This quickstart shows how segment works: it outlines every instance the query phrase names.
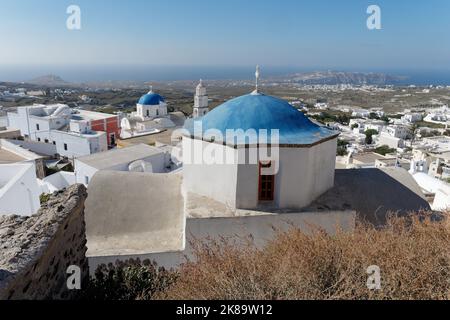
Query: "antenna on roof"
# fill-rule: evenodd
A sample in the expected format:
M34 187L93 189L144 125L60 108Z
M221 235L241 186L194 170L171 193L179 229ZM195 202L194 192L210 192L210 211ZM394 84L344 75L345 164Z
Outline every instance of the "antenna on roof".
M260 75L260 69L259 65L256 66L255 77L255 90L251 93L254 94L259 94L258 88L258 84Z

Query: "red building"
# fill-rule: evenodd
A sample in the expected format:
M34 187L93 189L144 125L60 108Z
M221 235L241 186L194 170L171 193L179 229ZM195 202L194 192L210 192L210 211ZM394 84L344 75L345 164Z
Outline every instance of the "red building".
M107 133L108 146L111 147L115 146L117 140L120 136L120 126L119 117L116 115L97 112L83 110L79 110L79 114L77 115L90 122L91 130L98 131L102 131Z

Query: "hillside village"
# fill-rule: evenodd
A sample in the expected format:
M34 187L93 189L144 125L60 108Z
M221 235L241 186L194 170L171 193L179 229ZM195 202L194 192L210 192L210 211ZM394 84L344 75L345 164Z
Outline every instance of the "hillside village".
M331 107L325 99L318 99L314 106L301 100L287 100L266 94L257 68L255 88L246 94L230 99L211 109L207 83L200 81L195 88L191 115L172 109L169 101L153 88L139 98L132 112L104 113L62 103L21 106L6 113L6 124L0 132L0 215L33 216L53 196L77 184L86 186L88 195L85 206L87 253L91 273L98 265L130 258L151 259L166 267L175 267L192 254L191 239L196 238L252 234L256 246L262 246L273 234L273 227L286 229L291 223L302 230L313 224L332 233L337 229L352 230L359 220L382 226L393 211L402 214L423 210L441 212L450 208L450 109L446 105L422 109L410 109L394 114L386 113L380 108Z
M180 111L170 112L175 109L160 95L151 91L136 102L135 111L128 113L120 111L110 114L93 110L82 105L72 107L63 103L21 106L11 111L3 111L1 142L2 164L18 170L25 164L37 175L29 180L27 190L33 190L29 206L24 212L7 212L13 207L4 200L0 200L4 213L33 214L39 207L39 198L46 194L59 190L77 182L87 185L96 169L91 169L92 174L85 174L84 161L90 162L90 158L107 159L121 153L128 155L117 170L142 170L146 172L168 172L182 167L182 160L173 156L173 148L180 142L172 139L172 133L183 127L187 118L205 115L211 108L205 84L201 81L195 94L191 116ZM291 105L307 115L310 119L339 133L336 156L336 169L399 167L409 172L434 210L443 210L449 205L450 157L450 108L446 105L435 105L424 108L417 107L389 113L380 108L363 108L331 104L325 99L318 98L314 104L298 99L289 101ZM375 86L327 85L305 85L301 89L316 92L357 90L370 91L377 90ZM5 90L2 94L3 99L28 96L33 97L45 96L50 89L37 89L29 90L16 88L13 93ZM62 96L74 94L74 88L55 90L53 94ZM84 95L79 98L87 104L93 100ZM12 170L8 169L6 180L13 178ZM267 90L273 87L269 81L262 85ZM162 154L157 160L151 160L155 154ZM417 91L429 89L412 88ZM100 165L104 169L110 169L105 165Z

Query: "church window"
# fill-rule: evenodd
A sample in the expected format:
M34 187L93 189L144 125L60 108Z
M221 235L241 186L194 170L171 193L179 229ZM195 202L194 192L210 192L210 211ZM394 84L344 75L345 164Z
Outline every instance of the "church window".
M273 175L268 175L262 174L262 169L265 168L270 168L273 162L269 161L267 162L260 162L259 167L259 200L262 201L273 201L274 199L274 188L275 176Z

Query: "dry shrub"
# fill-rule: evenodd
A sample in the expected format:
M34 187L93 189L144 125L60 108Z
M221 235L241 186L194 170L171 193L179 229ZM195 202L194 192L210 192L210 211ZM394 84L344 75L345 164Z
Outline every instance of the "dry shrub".
M237 247L233 241L222 239L218 241L210 240L195 244L195 258L181 266L178 280L162 294L158 294L158 298L169 299L450 299L450 232L449 219L445 217L439 221L432 221L430 214L422 213L401 218L392 216L384 228L378 229L368 225L358 225L353 233L338 231L334 236L317 229L307 235L294 227L286 232L282 232L263 249L259 250L250 244ZM368 279L367 268L372 265L378 265L381 270L381 290L369 290L366 284Z

